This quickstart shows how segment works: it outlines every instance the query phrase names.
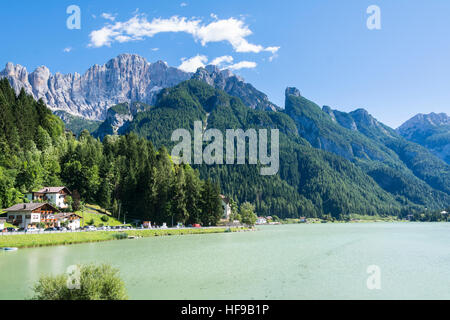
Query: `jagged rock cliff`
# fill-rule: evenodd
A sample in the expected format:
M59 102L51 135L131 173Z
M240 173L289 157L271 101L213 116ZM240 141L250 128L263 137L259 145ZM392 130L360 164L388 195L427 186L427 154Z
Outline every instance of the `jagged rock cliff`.
M60 110L89 119L100 120L107 119L107 109L117 104L139 102L151 105L155 104L157 95L162 89L174 86L183 81L193 78L203 81L236 97L241 98L245 105L254 109L271 110L275 111L279 108L268 100L267 96L228 70L220 70L214 66L199 69L194 75L173 67L169 67L165 62L161 61L150 63L143 57L133 54L122 54L103 65L95 65L90 68L82 75L77 73L71 74L51 73L47 67L41 66L30 74L24 66L7 63L5 69L0 72L0 78L6 77L17 93L23 88L36 99L42 99L53 111Z
M6 77L17 92L23 87L26 92L31 94L37 99L41 98L53 110L63 110L75 115L90 119L105 119L108 108L121 103L141 102L149 104L153 104L159 91L163 88L170 87L191 78L192 74L184 72L176 68L170 67L164 62L149 63L141 56L129 54L122 54L103 65L95 65L90 68L82 75L77 73L64 75L60 73L52 75L49 69L43 66L30 73L22 66L8 63L4 70L0 72L0 78Z

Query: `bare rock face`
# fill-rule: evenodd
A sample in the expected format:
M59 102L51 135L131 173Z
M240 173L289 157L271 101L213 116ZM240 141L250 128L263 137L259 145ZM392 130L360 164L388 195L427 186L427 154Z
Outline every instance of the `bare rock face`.
M82 75L77 73L64 75L59 73L52 75L47 67L43 66L30 73L22 66L8 63L4 70L0 72L0 78L6 77L17 93L23 88L27 93L31 94L37 99L41 98L53 110L63 110L75 115L90 119L101 120L105 119L108 108L121 103L130 103L138 101L149 104L153 104L159 91L163 88L169 87L191 78L192 74L184 72L176 68L170 67L164 62L149 63L141 56L129 54L122 54L101 66L94 65Z

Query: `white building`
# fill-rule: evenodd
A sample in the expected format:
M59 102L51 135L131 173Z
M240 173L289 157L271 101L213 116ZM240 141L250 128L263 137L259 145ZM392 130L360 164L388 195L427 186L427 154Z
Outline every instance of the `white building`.
M0 218L0 233L5 227L6 219L4 218Z
M67 228L73 230L75 230L81 227L81 216L78 215L74 213L59 213L54 216L57 220L57 226L60 227L66 224L67 222Z
M223 209L223 214L222 219L228 221L230 218L232 212L231 211L230 199L227 197L223 195L220 195L221 200Z
M263 217L258 217L256 221L257 226L258 225L265 224L267 223L267 219Z
M60 211L51 205L47 203L20 203L22 204L17 204L9 208L5 209L7 216L7 220L8 222L21 228L38 227L41 222L48 226L54 226L57 221L54 215Z
M28 200L33 201L46 201L50 202L55 205L59 208L67 208L68 205L65 200L67 196L71 195L71 192L66 187L62 186L63 187L45 187L37 191L29 193L26 196Z

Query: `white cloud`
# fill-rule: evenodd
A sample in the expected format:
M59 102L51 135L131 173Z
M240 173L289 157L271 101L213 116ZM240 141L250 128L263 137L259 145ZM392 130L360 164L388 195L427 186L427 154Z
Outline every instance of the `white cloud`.
M263 50L266 51L271 52L273 54L277 53L280 48L279 46L277 47L273 46L275 47L268 47L265 49Z
M63 49L63 52L68 53L72 51L72 47L67 47Z
M250 61L242 61L237 63L226 67L226 69L234 70L238 70L246 68L255 68L257 65L257 63Z
M115 16L109 13L102 13L101 16L103 18L111 21L115 21L116 17L115 19Z
M112 30L107 27L102 27L104 28L91 32L90 36L91 38L91 42L88 46L101 47L107 45L105 46L110 46L112 40L111 40L114 36L116 39L114 40L118 41L117 38L121 36L120 33Z
M186 7L188 4L185 2L183 2L179 5L182 7Z
M159 48L153 48L150 50L155 51L159 51Z
M208 64L219 66L223 65L225 62L225 64L229 64L233 62L233 60L234 60L232 56L221 56L216 58Z
M252 34L251 30L246 26L242 20L238 20L234 18L230 18L225 20L217 20L206 25L200 26L196 31L194 37L199 40L203 46L210 42L220 42L225 41L230 43L236 52L253 52L258 53L265 49L260 45L255 45L248 42L245 38Z
M206 62L207 64L208 59L206 56L202 55L198 55L188 59L184 58L183 57L182 62L178 68L183 71L188 72L196 72L198 68L203 67L205 67Z
M246 68L251 69L257 66L257 62L247 61L243 61L233 64L234 58L231 56L223 56L217 57L208 63L208 58L204 55L199 55L199 54L195 56L190 58L182 58L182 63L178 68L186 72L196 72L198 68L203 67L207 65L214 65L218 67L222 70L228 69L231 70L238 70Z
M143 15L137 15L124 22L116 22L113 24L107 24L101 29L90 32L90 42L89 46L94 47L110 46L114 42L136 41L142 40L146 37L152 37L158 33L171 32L183 32L191 35L204 46L209 43L218 42L228 42L236 52L249 52L258 53L263 51L267 51L273 54L278 51L279 47L272 46L265 48L260 45L250 43L245 39L253 33L243 20L232 18L219 20L215 15L215 20L209 23L203 23L201 19L173 16L167 19L159 18L155 18L149 22Z

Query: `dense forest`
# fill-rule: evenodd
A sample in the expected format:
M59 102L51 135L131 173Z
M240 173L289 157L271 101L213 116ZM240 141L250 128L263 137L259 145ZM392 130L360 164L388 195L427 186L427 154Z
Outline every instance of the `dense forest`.
M423 169L416 170L418 174L422 174L427 181L436 180L434 185L442 187L443 191L433 189L429 184L415 176L411 171L399 158L393 149L358 132L352 132L332 122L328 115L315 105L300 98L292 98L292 106L299 114L306 113L310 122L317 121L321 135L337 145L362 150L361 157L348 156L329 152L313 146L308 137L316 132L315 128L302 128L295 113L255 110L245 106L239 98L233 97L200 81L190 80L162 91L154 108L137 114L128 127L128 132L135 132L151 141L157 146L171 146L170 135L175 129L184 128L193 133L193 122L201 119L208 128L216 128L223 132L229 128L276 128L280 129L280 172L274 177L264 177L259 174L259 168L254 166L198 166L202 177L210 177L219 182L223 191L240 202L249 201L255 204L258 212L264 215L276 214L283 218L304 216L311 217L320 217L324 215L331 215L336 218L342 218L354 213L373 215L378 214L386 214L404 216L412 212L420 212L428 208L442 208L449 205L450 197L446 192L445 182L434 173L435 178L430 178L431 172L425 173ZM420 163L418 157L416 163Z
M349 132L331 122L328 115L319 108L300 98L292 98L291 110L280 112L256 110L246 107L239 98L233 97L200 81L191 80L161 91L155 106L137 112L121 136L107 135L101 140L90 135L86 129L77 137L65 129L63 123L40 101L35 101L23 91L16 95L6 79L0 82L0 207L6 207L21 201L24 193L45 185L66 185L86 202L96 203L117 213L119 209L130 218L171 223L178 222L214 225L223 213L218 195L221 191L237 203L253 203L259 215L275 215L281 218L314 217L329 217L345 219L352 214L409 216L448 207L450 203L445 166L431 158L432 170L426 167L428 153L403 140L385 138L376 140L367 133ZM280 130L280 170L275 176L260 176L259 165L196 165L174 165L168 152L174 144L170 139L174 129L185 128L192 133L194 121L202 120L207 128L225 129L276 128ZM324 138L353 152L350 156L336 154L313 146L311 135L315 129L302 127L303 123L314 123ZM310 122L302 122L306 113Z
M219 196L220 187L209 179L201 180L198 172L187 165L174 165L167 151L163 146L156 151L151 142L134 134L117 137L107 136L102 142L92 137L86 130L81 133L78 139L70 132L65 132L63 122L57 117L40 101L36 101L22 90L19 95L15 95L7 80L0 80L0 207L4 208L19 202L23 202L23 193L45 186L66 185L77 196L88 203L96 203L117 213L119 210L130 219L148 220L158 224L177 222L188 224L199 223L203 225L215 225L222 216L223 211Z

